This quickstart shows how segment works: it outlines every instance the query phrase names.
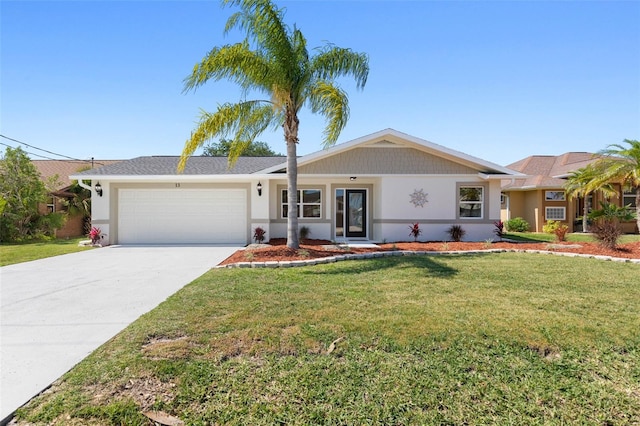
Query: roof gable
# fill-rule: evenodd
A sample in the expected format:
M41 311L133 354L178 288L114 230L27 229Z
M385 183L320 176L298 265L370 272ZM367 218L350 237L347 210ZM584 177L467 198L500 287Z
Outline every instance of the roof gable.
M358 174L363 175L370 174L476 174L478 170L444 158L409 147L389 147L384 143L374 147L370 146L357 147L326 158L321 159L299 166L298 174Z
M563 186L566 182L566 177L572 172L588 165L598 160L598 155L586 152L568 152L558 156L540 155L534 155L518 161L507 166L509 168L520 172L528 176L524 179L518 179L513 182L509 182L504 184L502 189L525 189L548 188L558 188Z
M432 165L439 163L433 170L444 170L447 174L457 169L459 173L476 173L518 175L520 174L504 167L422 139L399 132L393 129L386 129L375 133L337 145L330 148L300 157L298 163L299 173L311 173L330 172L336 168L328 164L335 160L340 165L343 161L338 156L346 158L355 158L354 154L348 154L349 157L343 155L349 151L359 149L360 153L364 153L363 149L388 149L387 153L392 153L394 149L412 149L414 153L419 152L427 162ZM383 173L439 173L436 171L425 171L424 165L413 165L405 167L396 166L392 169L382 172L380 167L385 167L387 160L378 153L367 152L366 157L380 159L379 162L356 166L363 170L358 173L378 174ZM342 164L338 173L356 173L354 170L345 171L346 167ZM263 172L270 172L279 171L276 167ZM356 162L349 163L355 167ZM362 159L356 161L362 164ZM310 165L319 162L317 166Z

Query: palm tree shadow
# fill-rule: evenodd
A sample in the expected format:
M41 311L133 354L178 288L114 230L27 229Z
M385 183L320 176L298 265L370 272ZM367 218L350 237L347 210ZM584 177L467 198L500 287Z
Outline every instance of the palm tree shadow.
M440 256L426 255L403 255L397 256L358 260L351 260L335 263L329 268L324 268L320 270L317 268L312 268L305 272L305 274L322 275L332 275L355 274L379 271L397 268L402 268L409 267L423 269L425 276L448 277L456 275L459 271L441 260ZM449 258L456 256L450 254Z

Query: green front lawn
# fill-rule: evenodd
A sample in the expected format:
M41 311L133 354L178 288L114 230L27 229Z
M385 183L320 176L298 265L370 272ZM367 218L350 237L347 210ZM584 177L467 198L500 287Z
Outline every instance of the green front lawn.
M90 249L90 247L78 247L79 241L88 239L85 237L70 239L59 239L46 241L42 241L12 244L4 243L0 244L0 266L4 266L24 262L86 250Z
M19 411L20 419L36 424L150 424L140 411L151 408L176 416L189 425L430 424L631 424L640 418L640 265L521 253L433 256L403 256L288 269L219 269L210 271L145 315L78 365L50 390Z

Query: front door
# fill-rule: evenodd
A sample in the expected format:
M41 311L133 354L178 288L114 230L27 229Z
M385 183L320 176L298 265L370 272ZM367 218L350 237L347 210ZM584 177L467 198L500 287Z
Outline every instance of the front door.
M366 238L366 234L367 226L366 221L367 215L366 208L367 204L366 199L366 190L362 189L345 189L345 226L346 230L345 235L347 238L352 237Z

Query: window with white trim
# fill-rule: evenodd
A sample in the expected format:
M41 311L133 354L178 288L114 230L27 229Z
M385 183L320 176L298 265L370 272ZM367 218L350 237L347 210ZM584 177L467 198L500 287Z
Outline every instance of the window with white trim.
M459 217L462 218L483 218L484 200L484 186L460 186L458 195Z
M297 198L298 214L298 218L321 218L322 206L322 191L319 189L299 189ZM288 218L288 190L284 189L282 190L281 205L282 218Z
M565 220L566 218L566 208L564 207L546 207L545 210L545 219L548 220Z

